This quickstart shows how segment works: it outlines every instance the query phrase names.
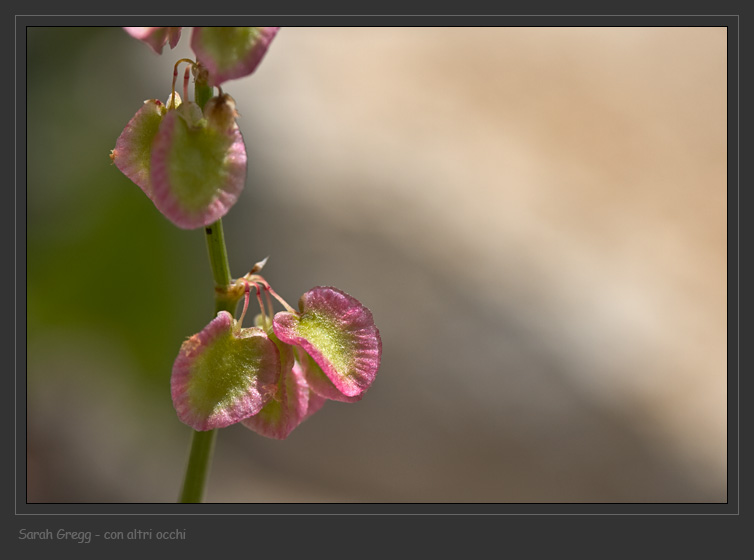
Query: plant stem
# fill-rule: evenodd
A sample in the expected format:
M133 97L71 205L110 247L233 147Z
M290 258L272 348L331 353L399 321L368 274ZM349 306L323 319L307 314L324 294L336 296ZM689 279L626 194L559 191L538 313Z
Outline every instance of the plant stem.
M227 289L231 282L231 276L228 263L227 252L225 245L222 221L219 220L205 228L206 239L209 256L210 264L216 288ZM226 308L215 309L219 311Z
M217 430L211 430L202 432L194 431L182 490L179 503L198 503L202 502L207 479L209 473ZM224 238L222 221L219 220L205 228L206 239L210 263L215 285L215 313L224 310L234 314L239 299L228 295L228 289L232 281Z
M209 473L216 435L217 430L211 430L202 432L194 430L193 434L190 453L183 486L180 498L178 503L201 503L203 499L206 482Z

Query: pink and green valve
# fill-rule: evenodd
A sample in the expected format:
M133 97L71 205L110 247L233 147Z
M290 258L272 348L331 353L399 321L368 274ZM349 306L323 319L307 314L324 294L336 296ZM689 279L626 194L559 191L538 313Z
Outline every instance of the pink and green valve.
M173 367L171 385L173 402L180 420L200 432L239 423L266 437L284 439L302 422L322 407L326 399L352 403L360 400L373 383L380 364L382 347L380 335L370 311L356 299L342 291L331 287L316 287L306 292L299 300L299 311L295 310L282 300L260 275L249 275L235 282L246 289L244 311L238 320L223 310L200 332L187 339L182 345ZM250 289L256 290L261 312L252 327L241 327L247 307ZM263 301L262 293L278 298L288 310L273 315L271 300Z

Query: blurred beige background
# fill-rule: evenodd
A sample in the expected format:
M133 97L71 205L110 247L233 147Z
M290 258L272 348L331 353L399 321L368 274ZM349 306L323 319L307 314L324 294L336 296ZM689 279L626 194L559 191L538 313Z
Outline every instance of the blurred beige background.
M329 403L283 442L266 440L238 425L220 432L206 500L227 502L725 502L727 489L726 28L282 28L256 74L225 86L237 103L250 160L247 188L224 222L233 274L241 275L256 261L270 254L265 276L290 303L313 285L341 287L371 308L383 338L383 362L375 384L359 404ZM169 369L183 338L199 330L211 317L211 281L201 232L176 231L110 163L107 156L123 126L146 98L167 99L174 61L190 54L188 28L177 48L158 57L119 29L48 29L29 30L29 207L28 500L55 502L174 502L179 489L191 431L176 420L169 398ZM61 272L75 289L54 291L38 278L56 257L83 263ZM69 39L75 55L49 61L49 46ZM41 107L51 90L71 97L54 107Z

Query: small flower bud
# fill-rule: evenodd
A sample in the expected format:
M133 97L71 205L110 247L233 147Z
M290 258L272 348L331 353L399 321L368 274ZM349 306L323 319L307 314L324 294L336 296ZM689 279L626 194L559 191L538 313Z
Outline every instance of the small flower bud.
M238 116L234 99L228 94L225 93L218 96L212 97L207 103L204 109L204 114L208 121L209 126L220 132L227 132L233 129L236 125L235 120Z

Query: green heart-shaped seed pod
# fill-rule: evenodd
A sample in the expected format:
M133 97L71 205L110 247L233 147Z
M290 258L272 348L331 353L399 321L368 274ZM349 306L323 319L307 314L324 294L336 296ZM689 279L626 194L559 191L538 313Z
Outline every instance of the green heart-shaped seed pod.
M206 226L223 217L235 203L245 184L247 159L244 142L234 118L235 106L229 96L222 96L220 101L211 100L206 105L212 112L209 118L203 118L198 106L192 102L185 102L176 110L168 111L160 124L152 146L150 165L150 179L155 206L177 226L186 229L193 229ZM228 114L234 115L229 121Z
M349 402L359 399L374 381L381 360L381 338L370 311L357 300L344 292L332 287L317 287L305 293L299 300L300 313L281 312L275 315L272 329L281 341L302 348L318 368L313 367L304 356L300 363L312 390L324 397Z
M203 431L226 427L259 413L275 392L281 369L279 350L262 329L255 327L242 329L229 312L221 311L202 331L183 342L174 364L171 379L171 394L179 419L196 430Z
M191 46L198 60L208 71L209 86L217 86L228 80L243 77L251 74L259 64L267 51L270 43L278 31L280 27L195 27L192 32Z
M148 197L152 199L152 190L150 176L150 166L152 146L161 122L168 109L157 99L145 100L143 105L128 123L116 142L115 148L111 152L111 158L116 167L144 191Z

